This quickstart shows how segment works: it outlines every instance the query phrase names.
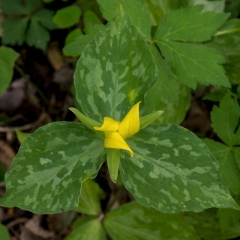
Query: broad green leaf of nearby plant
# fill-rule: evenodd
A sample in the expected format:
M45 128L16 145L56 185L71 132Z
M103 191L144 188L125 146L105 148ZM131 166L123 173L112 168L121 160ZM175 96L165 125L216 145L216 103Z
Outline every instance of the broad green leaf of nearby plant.
M217 162L204 143L189 131L177 125L165 124L160 125L154 124L144 129L129 139L128 143L134 153L133 157L129 159L129 154L122 154L120 164L120 170L122 181L125 186L134 196L138 202L145 206L153 207L162 212L169 213L174 213L182 211L190 211L199 212L206 208L214 207L226 207L238 209L236 204L229 194L228 189L224 186L219 172L219 168Z
M78 56L82 53L84 49L96 36L104 27L104 25L100 24L96 24L86 29L85 30L85 34L80 34L71 42L64 47L63 50L67 55L74 56L72 57Z
M147 10L139 0L130 0L132 1L126 0L122 0L122 3L123 7L129 16L135 26L142 35L145 38L149 40L151 39L151 20L149 12Z
M106 230L111 239L116 240L134 239L143 240L152 240L165 239L169 240L173 239L184 240L200 240L196 233L193 229L185 220L181 214L166 214L159 212L152 208L147 208L140 205L136 202L132 202L121 206L114 210L107 213L103 223Z
M37 9L41 3L41 0L33 0L35 1L31 0L24 0L25 5L28 12L29 13L30 13Z
M89 10L85 12L84 15L83 21L84 23L84 27L87 28L88 28L96 24L102 24L102 23L98 16L92 11Z
M240 114L240 108L236 100L235 102L228 93L221 101L219 107L215 106L213 108L212 113L211 111L212 126L217 135L228 145L231 146L240 144L239 138L238 140L238 136L235 132L238 125Z
M42 9L38 11L33 15L35 16L33 16L36 21L40 22L40 24L41 24L47 29L52 30L58 27L57 26L53 21L52 19L53 15L53 12L51 10L47 9Z
M23 18L18 19L14 18L9 18L5 19L2 23L3 32L2 43L5 44L9 44L13 45L15 44L22 45L25 39L25 32L27 28L28 20L27 16Z
M119 0L97 0L98 3L100 7L100 9L102 13L104 18L109 21L113 19L116 16L119 5Z
M181 83L177 82L179 90L179 100L177 105L172 103L173 101L174 103L175 94L171 90L167 91L167 90L163 93L161 89L158 87L160 86L164 88L166 89L166 87L169 83L168 82L164 82L165 78L164 77L164 72L159 71L159 76L163 76L158 78L158 82L148 91L145 97L145 100L148 107L144 113L145 114L149 114L158 110L158 109L162 109L164 112L163 114L159 116L159 118L154 122L159 123L165 123L180 124L184 119L186 115L190 105L191 96L189 88ZM172 92L172 96L169 95L170 92ZM166 96L166 100L163 96ZM168 95L169 97L168 99L167 97ZM166 83L165 88L164 86Z
M100 200L104 195L104 193L100 188L97 183L90 179L88 179L83 182L79 199L78 207L75 210L82 213L90 215L97 215L101 213L101 209Z
M212 40L209 44L214 47L221 52L224 56L227 62L223 64L223 65L226 71L226 73L229 79L232 84L240 84L240 19L231 19L224 24L221 29L217 32Z
M95 133L89 130L80 123L57 122L48 124L40 128L23 142L10 170L8 172L5 178L7 191L3 198L0 199L0 205L8 207L17 206L36 213L56 213L71 210L77 207L82 182L88 178L95 177L100 167L104 161L103 155L105 153L101 139L97 139Z
M142 4L149 10L151 17L153 26L157 26L160 22L164 15L168 14L171 11L179 8L188 6L188 1L190 0L167 0L169 1L163 0L157 0L159 1L153 0L141 0Z
M238 167L237 162L237 158L234 157L233 153L231 148L221 143L208 139L203 139L204 142L218 161L220 166L220 171L222 175L224 182L231 191L231 192L235 194L239 194L240 186L240 167Z
M78 22L81 15L81 11L79 7L75 6L70 6L63 8L57 11L54 17L53 18L54 23L56 23L59 28L66 28L70 27L74 25Z
M221 13L224 12L225 4L225 0L212 1L204 0L189 0L189 4L192 5L202 5L200 4L204 5L203 11L206 12L210 11L215 12Z
M211 37L230 15L230 14L209 12L202 12L203 6L198 5L174 11L165 16L158 27L156 32L154 38L168 64L179 79L188 86L192 88L196 88L197 81L205 85L209 84L226 86L230 86L227 77L225 76L224 69L219 64L224 63L224 57L214 49L195 43L200 43L211 39Z
M231 226L225 229L223 232L219 223L219 219L217 217L216 210L214 209L209 209L197 214L195 213L188 212L184 213L184 216L187 220L195 229L200 238L206 240L219 240L234 239L239 236L240 236L240 229L239 225Z
M19 55L19 54L12 49L4 46L1 46L0 49L0 70L1 74L0 87L0 94L7 88L11 81L13 73L13 69L14 63Z
M33 18L35 17L33 16L29 25L29 27L26 34L26 43L30 46L34 46L37 48L42 50L43 51L45 50L47 46L47 42L50 40L50 36L49 32L38 23L37 19Z
M8 231L6 227L0 223L0 239L3 240L10 240L10 237Z
M19 142L20 142L21 145L30 134L28 133L23 132L16 130L16 134Z
M235 18L238 17L238 16L240 12L240 0L233 0L235 1L230 0L226 0L226 4L225 9L226 12L231 12L231 18Z
M230 227L236 227L236 226L240 227L240 222L239 224L240 216L240 211L238 211L231 209L218 209L217 217L218 215L220 225L222 232L226 231Z
M96 217L85 216L80 218L73 224L72 231L65 239L66 240L106 240L106 238L100 219L99 219Z
M145 42L126 14L123 11L116 19L108 24L96 37L93 41L89 43L82 53L81 57L77 64L77 68L74 76L76 89L82 89L76 92L76 97L84 113L97 121L102 122L104 117L107 116L117 120L122 120L128 111L130 106L137 102L142 101L142 106L144 106L144 95L148 89L150 89L157 80L157 69L152 56Z
M11 1L11 4L9 4L9 0L1 0L1 10L6 14L11 14L15 15L22 14L27 14L28 12L26 8L25 8L20 0L17 0Z

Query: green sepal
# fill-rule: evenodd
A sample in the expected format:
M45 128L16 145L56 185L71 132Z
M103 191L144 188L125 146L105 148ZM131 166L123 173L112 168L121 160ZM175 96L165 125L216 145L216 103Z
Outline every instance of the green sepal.
M115 183L117 182L118 175L118 171L120 162L120 150L118 149L108 149L107 156L107 163L110 175L111 180Z
M104 138L104 133L99 131L95 131L94 128L95 127L100 127L102 124L81 113L78 109L74 108L69 108L70 112L71 110L79 120L79 121L83 123L86 127L95 132L102 138Z
M147 115L140 118L140 130L144 129L145 128L156 120L163 112L164 111L159 111L161 110L157 111Z

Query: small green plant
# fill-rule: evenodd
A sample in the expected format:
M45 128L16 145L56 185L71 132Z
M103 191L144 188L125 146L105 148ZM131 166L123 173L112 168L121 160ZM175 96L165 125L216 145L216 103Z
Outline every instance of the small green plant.
M51 10L41 7L41 0L36 0L32 1L30 0L26 0L22 1L18 0L11 1L10 5L8 0L2 0L1 3L2 4L1 8L4 14L9 15L4 20L2 24L3 31L2 44L17 45L15 44L22 45L25 41L29 46L33 46L42 50L46 50L47 43L50 39L50 35L48 30L53 30L57 26L53 23L52 18L53 13Z

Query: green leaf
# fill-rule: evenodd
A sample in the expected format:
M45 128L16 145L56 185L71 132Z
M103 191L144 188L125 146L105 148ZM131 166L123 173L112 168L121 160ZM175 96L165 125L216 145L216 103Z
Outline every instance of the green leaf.
M219 209L218 212L217 216L219 217L219 220L222 232L226 231L228 227L238 226L239 228L240 212L232 209Z
M197 6L193 6L185 8L182 8L172 12L164 17L159 26L155 35L155 39L159 39L180 41L201 42L210 40L212 35L218 30L227 19L230 15L225 13L221 14L210 12L202 12L204 6L198 5Z
M240 115L240 108L237 102L232 99L229 93L221 100L219 107L215 106L214 106L212 111L211 114L212 126L217 135L224 141L227 145L232 146L234 145L234 139L236 127L237 127Z
M97 24L88 28L85 35L80 34L79 36L74 39L74 41L65 46L63 50L64 52L71 56L78 56L82 53L84 49L91 41L95 39L96 35L104 28L104 25Z
M189 0L189 5L204 5L203 12L207 12L210 11L219 13L223 13L224 12L225 4L225 0L212 1L204 0Z
M102 13L104 18L109 21L115 17L117 13L117 11L119 7L119 0L97 0L98 3L100 7L100 9Z
M214 156L215 156L219 163L220 169L221 174L223 178L223 180L226 185L231 191L233 193L236 195L239 194L240 186L240 171L238 168L236 161L230 148L226 146L221 143L208 139L205 139L204 142L208 147Z
M43 51L45 51L47 46L47 43L50 39L50 35L48 31L46 29L39 25L38 20L33 17L35 16L33 16L30 22L29 29L27 30L26 37L26 42L29 46L33 46L42 50Z
M240 236L240 230L239 225L237 225L233 227L229 227L223 231L221 229L218 218L217 218L215 209L209 209L197 214L195 213L188 212L184 213L184 216L188 221L193 226L200 237L205 240L220 240L233 239L239 236Z
M0 223L0 236L1 240L10 240L10 237L8 231L6 227Z
M53 22L56 23L59 28L66 28L70 27L74 25L78 22L81 15L81 11L79 7L75 6L70 6L63 8L57 11L54 17L53 18Z
M100 200L102 197L104 193L100 188L97 183L90 179L88 179L83 182L79 199L78 207L74 210L85 214L92 215L97 215L101 213L101 209Z
M213 39L210 43L210 46L213 46L223 54L227 62L223 65L226 71L226 73L230 80L232 84L239 84L240 82L240 49L240 19L232 19L228 21L227 21L219 31L215 35Z
M28 11L27 10L23 5L20 0L17 0L11 1L11 4L9 4L9 0L1 0L1 11L2 9L3 13L8 14L18 15L23 14L28 14Z
M233 0L235 1L230 0L226 0L226 4L225 11L227 12L231 12L231 18L237 18L240 12L240 0Z
M106 237L100 221L99 219L92 217L86 216L88 217L83 217L79 219L74 223L72 232L64 239L66 240L106 240Z
M57 27L58 26L54 23L52 17L53 19L53 12L51 10L47 9L42 9L40 10L34 14L34 19L38 21L46 28L50 30L56 29Z
M0 200L0 205L7 207L18 207L38 214L49 213L56 213L71 210L76 208L78 204L78 198L80 194L81 185L84 180L95 177L100 167L105 160L103 157L105 152L102 139L97 139L95 133L87 129L86 127L79 123L55 122L46 125L40 128L25 140L21 146L17 155L14 160L11 168L8 172L5 177L7 192Z
M22 132L17 130L15 131L19 142L20 142L21 145L30 134L28 133Z
M166 214L159 212L152 208L147 208L140 205L136 202L130 202L132 203L125 204L110 212L106 214L104 221L104 226L112 240L124 240L128 239L135 240L154 240L165 239L192 240L199 240L199 239L192 227L187 223L181 214Z
M233 156L235 159L239 169L240 169L240 147L235 147L232 149L233 155Z
M33 0L35 1L31 0L24 0L25 5L27 9L28 13L31 13L39 7L40 7L41 1L42 0Z
M0 70L1 74L0 89L0 94L7 88L11 81L13 73L14 62L15 62L19 55L19 54L12 49L4 46L1 46L0 49Z
M198 212L211 207L240 209L234 201L222 181L217 162L204 143L188 130L176 125L166 124L160 125L156 124L147 127L130 138L126 140L135 154L130 160L129 155L125 154L121 157L120 166L121 178L127 190L131 192L139 203L145 206L153 207L162 212L169 213L174 213L182 211L191 211Z
M221 101L224 96L225 98L226 92L227 94L227 89L223 88L222 89L218 89L206 95L201 99L206 100L207 100L215 102L219 102Z
M92 11L89 10L85 12L84 15L83 22L84 20L84 27L87 28L88 28L96 24L102 24L101 20L99 18L96 13L95 13Z
M179 98L179 85L176 81L175 77L169 67L163 59L157 49L154 45L150 45L150 49L154 57L158 70L159 74L157 83L153 88L155 89L150 92L152 92L150 95L152 99L153 97L153 92L156 92L155 94L157 98L158 99L159 99L159 95L160 96L167 101L176 105L178 104ZM156 100L155 100L156 102L160 100Z
M127 113L132 105L141 100L144 104L144 96L147 90L152 87L156 80L157 76L157 70L152 56L146 43L131 22L125 13L121 11L115 21L109 22L108 24L84 50L78 62L74 78L76 89L81 89L81 91L76 91L76 97L84 113L97 121L102 122L104 116L109 116L116 120L121 120Z
M163 17L172 10L177 9L181 7L185 7L188 6L188 1L190 0L167 0L169 1L161 0L156 1L154 0L142 0L142 2L149 11L151 16L153 26L157 26L160 22Z
M159 88L160 83L163 79L164 78L159 78L157 84L154 85L146 94L145 98L146 104L148 107L144 113L145 114L149 114L149 113L157 111L159 109L164 111L162 115L154 122L159 123L167 123L180 124L184 119L186 115L190 105L190 97L191 99L190 89L186 86L178 82L179 92L179 100L178 105L176 105L164 99L162 95L166 95L168 93L163 93L161 89L162 88ZM159 75L163 76L163 72L159 72Z
M217 86L221 85L225 86L229 86L229 83L223 69L219 64L225 63L222 55L214 49L205 46L185 42L200 42L209 40L211 37L227 18L229 14L217 14L212 12L202 13L202 6L194 6L174 11L164 17L159 26L154 37L163 55L173 71L181 81L191 88L196 88L196 81L197 81L205 85L212 84Z
M151 38L151 20L149 12L147 10L139 0L130 0L132 1L126 0L122 0L122 6L129 16L132 22L138 30L142 35L145 38L150 40Z
M7 44L16 45L14 44L22 45L25 39L25 32L27 28L28 20L30 20L26 17L18 19L12 18L5 19L2 23L3 33L2 40L2 44Z

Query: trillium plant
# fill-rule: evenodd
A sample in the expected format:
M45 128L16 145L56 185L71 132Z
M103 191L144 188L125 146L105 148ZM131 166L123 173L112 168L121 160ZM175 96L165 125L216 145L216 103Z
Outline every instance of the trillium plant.
M7 207L18 207L37 213L57 213L75 209L78 205L82 183L89 178L94 179L102 165L106 160L112 182L116 182L120 176L123 184L141 205L154 208L165 213L175 213L183 211L191 211L198 212L210 207L239 209L222 180L217 162L203 141L190 131L178 125L161 123L161 118L171 110L158 108L158 103L163 94L166 97L172 95L171 91L178 91L180 83L188 87L195 88L198 81L205 85L210 84L229 87L229 83L220 64L223 63L223 58L216 50L200 43L210 39L227 19L229 14L222 13L204 12L201 5L182 8L165 15L152 38L150 18L143 7L139 7L141 18L131 15L131 1L124 1L117 2L113 15L107 16L108 22L85 47L77 64L74 79L77 100L79 108L70 108L80 121L76 122L56 122L40 127L23 142L10 170L6 174L6 193L0 200L1 205Z

